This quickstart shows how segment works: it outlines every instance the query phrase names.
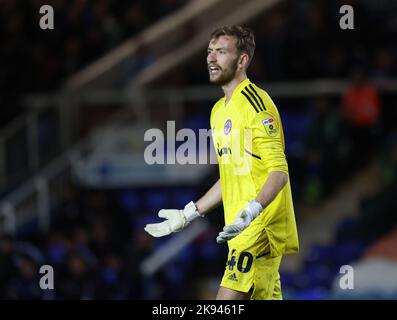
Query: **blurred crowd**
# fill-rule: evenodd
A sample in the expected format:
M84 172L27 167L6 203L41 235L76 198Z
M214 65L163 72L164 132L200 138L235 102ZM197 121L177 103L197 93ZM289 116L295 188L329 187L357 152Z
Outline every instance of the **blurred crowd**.
M359 216L355 221L344 221L335 232L338 246L334 248L314 248L306 263L308 268L303 280L296 274L283 276L284 283L295 290L304 290L310 287L331 288L336 268L324 273L323 264L333 262L335 267L365 253L369 246L393 230L396 225L394 199L397 193L396 95L379 92L378 84L396 74L397 44L393 40L397 35L397 5L392 1L287 1L271 10L266 18L260 17L250 25L256 32L257 50L248 76L257 83L318 78L344 78L350 82L343 95L275 99L283 121L292 187L295 201L315 206L359 169L374 160L380 164L380 182L383 186L379 193L362 200ZM140 268L140 263L166 240L150 238L143 230L144 224L158 220L155 215L161 207L181 207L190 200L198 197L208 186L209 179L203 176L203 183L193 191L179 185L176 189L118 190L106 191L86 189L71 181L64 191L63 203L52 209L51 229L48 235L38 234L36 225L27 226L16 236L2 235L0 239L0 299L164 299L209 297L195 289L207 276L220 277L223 271L227 249L216 245L215 238L222 221L221 212L208 230L153 276L144 276ZM5 40L0 48L0 68L1 106L1 126L18 112L18 98L21 93L54 90L73 72L86 65L119 43L183 4L177 0L131 1L90 0L18 1L2 0L0 4L0 32ZM203 54L161 80L156 84L208 84ZM54 6L56 29L44 32L38 28L38 8L45 2ZM340 30L339 25L339 6L352 3L355 11L355 30ZM54 266L55 290L42 290L38 287L40 266L45 264ZM187 122L200 128L207 128L210 106L205 105L197 115L197 122L190 117Z
M185 1L179 0L158 0L152 1L136 0L132 1L124 0L117 1L105 0L15 0L11 1L4 0L0 2L0 32L2 39L2 44L0 48L0 100L1 107L0 120L0 127L22 111L19 99L23 94L35 92L45 92L57 89L67 77L93 61L128 38L135 35L149 25L183 5ZM39 12L41 5L51 5L54 10L54 30L42 30L39 26L39 21L42 16Z
M381 94L376 86L365 74L362 69L357 69L350 76L350 83L345 91L341 96L331 97L323 96L304 102L305 107L298 111L286 111L285 118L287 152L290 160L291 172L298 172L295 183L298 197L308 204L317 204L325 195L330 195L341 182L345 181L355 174L359 169L373 161L382 147L383 140L393 133L396 128L395 124L387 124L384 119L396 113L390 108L384 108L383 105L389 103L389 99Z
M285 1L271 9L264 14L246 24L255 31L256 43L256 49L254 58L249 69L249 75L252 81L268 82L298 80L321 78L343 78L349 76L357 66L364 67L368 72L369 77L377 81L381 81L396 74L396 64L397 46L393 40L397 35L397 4L393 1L354 1L304 0L302 1ZM196 56L194 62L190 61L156 83L197 84L209 83L205 69L205 50ZM343 15L339 12L340 6L351 4L354 10L354 30L341 30L339 20Z
M200 291L199 284L188 280L210 275L220 275L223 267L222 250L215 242L216 231L211 227L203 233L191 244L153 275L145 275L141 269L141 263L167 240L150 237L143 229L146 223L153 223L158 219L152 210L168 205L173 206L180 206L180 197L175 196L175 203L170 196L170 190L140 190L128 189L109 192L83 189L71 184L65 189L63 202L52 211L53 218L49 234L43 235L33 232L34 226L27 226L14 237L4 234L0 238L0 299L54 299L58 300L71 299L107 299L111 300L132 299L193 299L202 298L205 293ZM54 270L53 290L43 290L39 287L40 279L43 275L38 272L43 265L50 265ZM176 188L173 192L183 197L183 188ZM196 291L191 288L194 284L198 286Z
M381 144L377 151L380 155L375 159L377 180L373 182L380 186L378 190L364 195L359 201L358 210L348 217L341 219L332 231L331 241L327 243L313 243L303 254L304 258L300 270L296 272L282 272L281 277L286 298L291 299L316 299L397 300L397 257L395 248L397 244L397 217L395 213L397 209L395 198L397 194L397 131L393 131ZM354 273L354 290L345 290L340 286L341 270L341 266L348 266Z

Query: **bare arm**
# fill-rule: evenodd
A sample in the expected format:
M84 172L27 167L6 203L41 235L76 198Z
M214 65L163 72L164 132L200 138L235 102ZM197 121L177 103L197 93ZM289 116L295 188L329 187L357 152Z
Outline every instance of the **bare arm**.
M288 181L288 176L286 173L279 171L271 171L267 179L255 200L261 204L262 208L266 208L276 197L283 187L285 186Z
M195 203L198 210L201 215L205 215L220 204L222 200L222 196L220 180L218 178L218 181Z

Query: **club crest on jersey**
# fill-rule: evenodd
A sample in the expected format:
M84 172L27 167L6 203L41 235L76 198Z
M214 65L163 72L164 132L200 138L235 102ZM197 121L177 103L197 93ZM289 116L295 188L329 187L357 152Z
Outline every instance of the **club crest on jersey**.
M262 121L263 125L268 136L273 137L277 135L278 131L277 125L275 120L272 116L263 120Z
M229 134L231 130L232 126L232 122L229 118L225 123L224 127L224 131L225 135Z

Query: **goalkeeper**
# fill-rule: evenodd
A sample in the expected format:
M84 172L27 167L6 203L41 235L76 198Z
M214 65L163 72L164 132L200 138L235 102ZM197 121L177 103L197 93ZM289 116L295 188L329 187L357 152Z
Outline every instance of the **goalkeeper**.
M229 251L225 270L216 299L282 299L279 271L282 255L298 252L298 238L286 159L283 130L278 110L267 93L251 82L247 77L247 69L253 57L255 46L254 35L250 29L238 26L228 26L217 29L211 34L207 54L207 62L210 82L221 86L225 95L216 102L211 112L210 120L214 145L218 155L220 178L208 192L197 201L188 203L183 210L160 210L158 216L166 220L159 223L146 225L145 230L153 236L160 237L182 230L193 220L206 214L223 202L225 226L216 239L219 244L227 243Z

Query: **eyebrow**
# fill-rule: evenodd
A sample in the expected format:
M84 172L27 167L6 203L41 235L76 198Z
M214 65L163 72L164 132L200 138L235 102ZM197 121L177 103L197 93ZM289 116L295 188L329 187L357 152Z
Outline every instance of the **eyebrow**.
M215 51L223 50L227 50L227 48L226 47L212 48L208 47L207 50L207 51L212 50L217 50Z

